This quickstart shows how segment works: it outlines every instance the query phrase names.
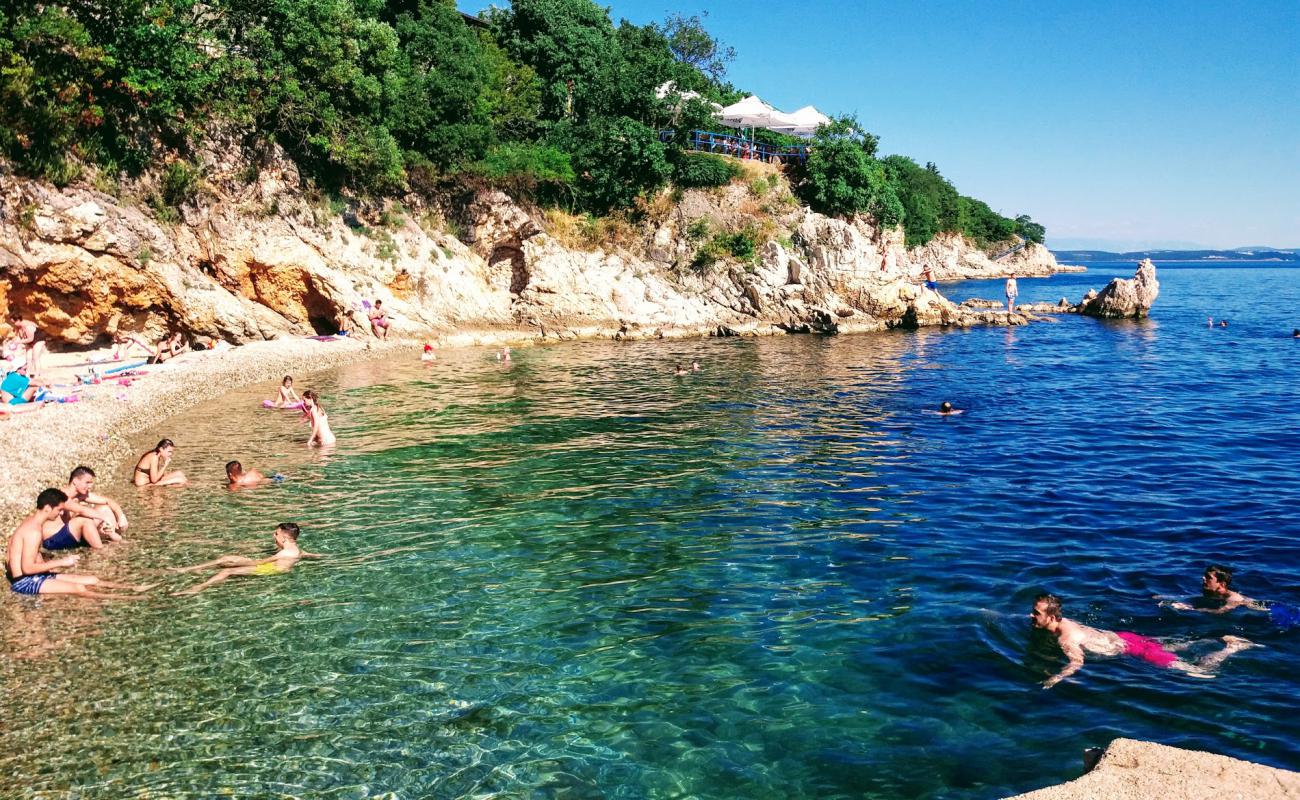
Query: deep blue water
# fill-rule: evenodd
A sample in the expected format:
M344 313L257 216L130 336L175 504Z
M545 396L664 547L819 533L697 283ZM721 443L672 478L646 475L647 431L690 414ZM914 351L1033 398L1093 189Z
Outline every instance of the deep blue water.
M847 336L562 345L519 350L508 367L481 350L447 351L437 365L366 363L299 382L321 390L341 441L333 454L310 453L293 415L253 410L270 385L186 413L140 439L141 450L165 433L180 443L176 464L197 479L194 488L127 501L137 525L130 545L87 560L92 570L188 585L162 568L231 552L257 553L280 518L302 522L306 546L332 555L279 578L233 582L198 597L104 607L77 618L55 603L4 600L8 658L0 661L7 710L0 731L0 769L34 792L120 797L124 787L163 796L626 797L777 797L994 798L1077 777L1082 749L1125 735L1300 769L1300 721L1294 713L1300 630L1278 631L1262 615L1194 616L1159 608L1152 595L1194 595L1207 562L1236 567L1239 588L1254 597L1300 604L1297 461L1300 269L1160 268L1161 294L1149 320L1101 321L1070 316L1025 327ZM1058 651L1030 634L1026 612L1040 590L1061 594L1068 614L1094 625L1186 640L1237 633L1267 646L1233 655L1215 680L1199 680L1127 659L1092 659L1076 677L1047 692L1038 683L1063 663ZM1133 264L1020 283L1021 302L1077 297ZM290 475L286 483L249 494L219 490L220 464L230 457ZM1002 297L998 281L941 286L949 297ZM674 379L672 365L693 357L705 371ZM946 419L928 412L947 398L967 413Z

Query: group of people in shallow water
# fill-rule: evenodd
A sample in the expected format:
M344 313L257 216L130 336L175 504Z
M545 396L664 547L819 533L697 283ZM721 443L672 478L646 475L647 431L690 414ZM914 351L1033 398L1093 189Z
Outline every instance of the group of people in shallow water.
M1050 688L1079 671L1084 665L1085 655L1134 657L1160 668L1179 670L1195 677L1212 678L1220 665L1232 654L1258 645L1240 636L1226 635L1220 637L1223 646L1193 661L1183 659L1178 652L1201 645L1204 641L1164 642L1135 633L1094 628L1064 617L1060 598L1052 594L1040 594L1035 598L1030 617L1034 627L1054 636L1067 659L1067 664L1043 682L1044 688ZM1268 613L1273 623L1285 628L1300 624L1300 611L1280 603L1266 603L1249 598L1232 588L1233 573L1228 567L1210 564L1202 575L1202 596L1192 601L1173 601L1161 600L1160 604L1176 610L1220 615L1239 610Z
M121 540L130 523L118 501L94 491L95 472L88 465L75 467L65 488L49 488L38 494L35 511L21 522L9 540L6 567L13 592L26 595L60 594L99 599L129 599L155 587L113 583L92 576L67 572L77 564L81 556L46 557L45 553L54 554L82 547L97 549ZM174 571L191 572L209 569L219 570L210 579L178 594L193 594L235 576L277 574L288 571L299 559L321 557L298 548L299 525L285 521L273 531L275 554L262 560L233 555ZM308 444L324 446L335 444L336 439L316 392L308 390L297 396L291 375L283 377L277 400L263 403L268 407L300 410L311 429ZM176 446L171 439L163 439L138 459L131 481L138 488L186 486L189 480L183 471L170 469ZM238 459L224 464L228 488L234 490L258 486L281 476L268 477L257 469L246 469Z

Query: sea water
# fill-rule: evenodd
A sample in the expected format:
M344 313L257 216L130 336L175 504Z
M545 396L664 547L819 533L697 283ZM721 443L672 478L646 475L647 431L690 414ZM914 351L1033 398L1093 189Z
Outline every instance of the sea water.
M1161 296L1147 321L1101 321L1071 316L1026 327L639 343L580 343L517 349L513 363L497 362L488 349L447 351L432 365L396 358L298 378L321 394L340 443L330 452L310 449L298 414L258 408L276 384L234 391L137 437L141 452L166 435L194 485L179 491L100 486L123 501L132 520L128 542L84 559L82 567L116 579L163 582L147 601L113 604L4 598L0 796L155 797L992 798L1076 777L1083 749L1123 735L1300 769L1300 718L1294 713L1300 630L1277 630L1263 614L1191 615L1159 607L1154 596L1193 596L1208 562L1234 566L1240 590L1256 598L1299 603L1297 462L1300 269L1161 265ZM1201 680L1130 659L1091 659L1077 676L1047 691L1039 683L1064 663L1058 648L1030 632L1027 614L1035 593L1050 590L1062 596L1068 615L1097 626L1184 641L1238 634L1267 646L1234 654L1215 680ZM300 523L303 548L326 555L280 576L234 579L194 598L164 596L204 578L165 570L226 554L267 555L276 522ZM1020 281L1021 301L1072 299L1133 268L1096 264L1088 274ZM227 492L221 466L230 458L287 480L254 491ZM941 286L950 297L1001 297L1001 281ZM703 371L674 378L673 368L694 358ZM966 411L958 417L931 413L943 399Z

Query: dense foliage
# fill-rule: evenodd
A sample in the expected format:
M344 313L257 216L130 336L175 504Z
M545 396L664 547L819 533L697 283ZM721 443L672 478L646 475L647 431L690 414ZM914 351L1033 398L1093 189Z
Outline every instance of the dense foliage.
M601 213L630 209L643 196L670 182L684 188L722 186L741 174L735 160L685 152L690 129L714 127L706 101L656 97L656 88L668 82L717 102L732 102L743 94L723 80L734 51L708 34L700 17L674 14L658 25L616 24L594 0L518 0L485 13L482 24L469 24L451 0L82 0L47 3L0 0L0 151L20 172L64 183L76 179L85 164L97 164L104 174L153 172L159 176L159 212L188 200L203 183L192 151L214 122L234 123L254 152L274 141L296 160L304 177L322 188L379 196L464 180L485 181L545 202ZM936 170L900 156L876 158L877 140L849 118L823 128L795 181L800 196L819 210L834 214L870 213L886 224L903 223L909 244L923 243L941 231L960 231L983 243L1006 240L1016 234L1041 243L1044 229L1025 215L1012 220L957 192ZM799 140L760 130L756 138L781 145ZM745 250L720 240L719 252Z

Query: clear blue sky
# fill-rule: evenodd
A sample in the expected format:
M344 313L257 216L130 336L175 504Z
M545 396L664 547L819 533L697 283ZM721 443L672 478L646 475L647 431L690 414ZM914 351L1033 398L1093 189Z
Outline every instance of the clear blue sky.
M853 113L881 139L881 151L935 162L962 192L985 200L1005 214L1028 213L1048 227L1051 246L1119 249L1184 245L1300 247L1300 0L1268 0L1239 4L1220 2L968 2L816 0L800 3L613 0L610 16L639 23L662 20L671 10L688 16L707 11L706 28L738 51L728 79L786 111L811 103L829 114ZM462 10L476 12L488 4L460 1Z

